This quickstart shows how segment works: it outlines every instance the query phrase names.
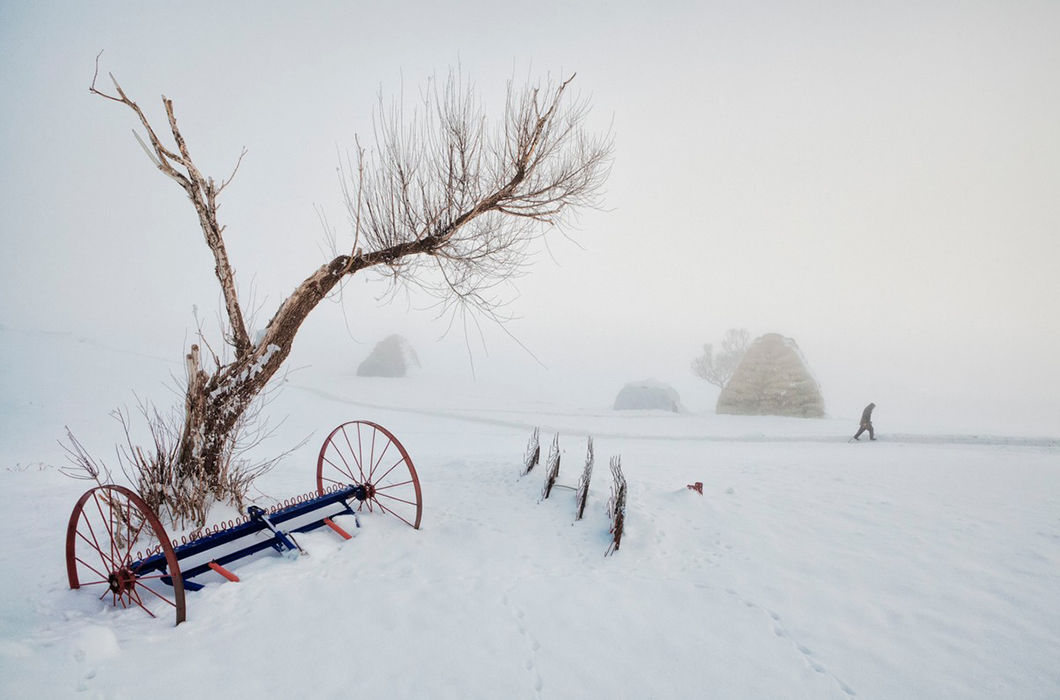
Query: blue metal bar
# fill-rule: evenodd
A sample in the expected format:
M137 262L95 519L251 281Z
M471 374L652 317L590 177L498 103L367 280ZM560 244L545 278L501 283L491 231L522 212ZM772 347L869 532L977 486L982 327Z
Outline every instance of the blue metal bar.
M273 546L279 551L283 550L303 552L305 551L295 542L293 537L277 528L271 521L263 509L256 506L252 506L247 510L251 518L262 523L268 529L273 533L275 540Z
M251 519L224 530L198 538L173 548L179 562L224 546L260 532L271 530L270 523L275 527L273 538L256 540L236 550L210 559L222 565L254 554L271 547L279 551L286 549L298 550L297 546L279 526L284 523L296 520L332 505L340 505L342 509L298 526L288 532L306 532L324 525L323 518L345 513L356 515L349 500L363 501L366 497L365 487L359 485L351 485L288 507L266 515L262 508L250 507ZM155 571L166 574L166 561L162 552L130 564L130 568L139 576ZM196 590L203 586L189 579L211 570L207 561L180 572L188 590ZM171 585L165 576L162 581Z

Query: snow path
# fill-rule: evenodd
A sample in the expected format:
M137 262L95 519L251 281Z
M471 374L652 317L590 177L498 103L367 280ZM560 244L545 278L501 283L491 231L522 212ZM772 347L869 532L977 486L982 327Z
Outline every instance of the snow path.
M631 431L615 432L588 429L583 424L604 421L614 424L624 417L653 420L680 418L656 411L563 412L549 411L547 418L553 422L541 424L541 414L531 415L524 410L490 408L487 416L484 409L429 409L357 400L309 385L291 384L290 388L330 401L365 409L456 420L528 431L538 426L545 432L560 432L574 436L641 440L780 443L807 442L850 443L851 439L848 435L807 433L799 435L767 435L760 433L749 433L728 435L687 433L663 435ZM886 433L877 441L929 445L968 445L1034 447L1050 449L1060 448L1060 441L1054 438L995 435L928 434L914 433ZM830 427L838 430L849 426L847 422L791 419L795 423L810 424L811 428ZM748 424L755 420L777 421L775 417L759 417L734 416L729 418ZM493 416L506 413L523 416L523 420L504 420Z

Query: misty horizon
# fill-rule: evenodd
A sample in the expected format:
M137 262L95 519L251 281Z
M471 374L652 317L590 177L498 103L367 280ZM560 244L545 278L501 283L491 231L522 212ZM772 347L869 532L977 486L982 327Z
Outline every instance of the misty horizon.
M244 145L249 153L223 199L221 214L242 297L263 325L281 300L328 256L322 213L342 240L346 230L336 166L357 135L368 136L377 95L413 97L429 79L459 65L486 105L497 105L507 79L578 73L573 86L592 103L591 127L615 137L615 160L602 209L583 212L565 237L551 234L511 293L513 321L503 330L490 325L448 328L418 296L380 303L386 289L369 275L346 284L342 305L317 308L296 341L290 364L355 368L377 341L394 332L410 338L428 374L558 392L586 406L606 406L625 382L653 378L673 384L691 409L710 413L717 390L692 375L689 364L733 326L795 338L822 388L828 415L855 418L870 400L878 404L879 429L932 416L965 430L1025 431L1057 436L1060 419L1060 325L1050 303L1060 297L1060 202L1051 186L1060 179L1058 6L1037 3L871 7L770 4L755 7L621 4L568 8L548 4L529 17L493 16L489 25L463 20L483 16L473 3L421 7L412 20L395 7L302 9L268 2L251 10L192 3L177 9L68 4L0 8L0 34L10 56L2 72L9 107L1 118L3 242L1 326L14 330L63 332L181 361L200 317L210 324L219 298L211 262L184 194L150 165L131 135L131 114L87 93L96 55L152 117L160 115L159 94L172 98L196 160L215 178L227 176ZM159 26L194 42L157 42ZM29 371L7 363L5 375Z

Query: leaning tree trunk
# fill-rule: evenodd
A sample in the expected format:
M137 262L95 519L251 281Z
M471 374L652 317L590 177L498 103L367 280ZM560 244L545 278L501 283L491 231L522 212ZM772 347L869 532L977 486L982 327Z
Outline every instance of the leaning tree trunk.
M237 434L237 427L256 398L265 388L289 355L298 329L305 318L341 280L350 264L350 259L343 256L322 267L300 285L288 298L268 325L263 338L239 358L210 374L203 370L198 345L193 345L186 357L188 379L185 401L185 414L178 454L178 469L182 477L200 478L217 497L225 496L227 468Z
M178 452L178 470L181 478L201 479L217 497L233 496L226 492L227 468L237 434L236 429L256 398L266 387L290 354L295 336L306 317L345 277L365 268L392 263L407 255L433 252L464 222L453 222L434 235L387 249L366 254L359 251L356 257L339 256L321 267L309 277L285 300L267 326L263 337L240 357L209 374L202 367L199 346L193 345L186 357L188 380L185 401L185 413Z

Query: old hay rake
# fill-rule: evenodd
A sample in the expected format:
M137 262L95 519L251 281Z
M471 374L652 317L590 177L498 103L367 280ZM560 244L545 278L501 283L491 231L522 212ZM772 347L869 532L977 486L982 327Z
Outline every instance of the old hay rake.
M155 618L155 612L166 607L159 600L175 610L176 625L186 619L185 590L201 590L204 585L193 579L211 571L231 581L240 580L225 565L270 548L294 556L304 552L293 535L326 526L347 540L352 536L333 519L352 515L354 525L360 528L359 515L388 514L418 530L422 512L421 490L417 472L405 448L390 431L370 421L352 421L338 426L325 439L317 460L316 491L290 499L267 509L251 506L246 517L221 523L178 540L169 538L159 518L134 491L119 485L100 485L82 494L70 517L66 539L66 561L70 587L98 590L100 600L108 599L117 608L139 607Z

